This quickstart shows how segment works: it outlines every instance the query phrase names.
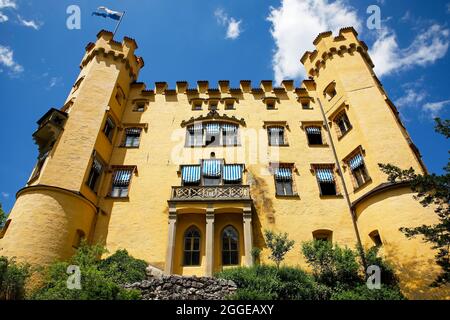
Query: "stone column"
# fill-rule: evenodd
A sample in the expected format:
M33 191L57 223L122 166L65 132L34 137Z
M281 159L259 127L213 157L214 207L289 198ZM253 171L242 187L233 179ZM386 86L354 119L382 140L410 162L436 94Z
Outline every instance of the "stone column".
M243 210L243 221L244 237L245 265L248 266L252 266L253 264L253 260L251 252L253 245L253 240L252 219L252 211L250 205L249 207L245 207Z
M169 205L169 218L168 225L169 223L168 234L168 240L166 256L165 268L164 272L169 275L173 273L173 263L175 246L176 232L177 215L176 208Z
M212 205L208 205L206 216L206 265L205 276L212 276L214 271L214 220L215 216L214 215L214 209Z

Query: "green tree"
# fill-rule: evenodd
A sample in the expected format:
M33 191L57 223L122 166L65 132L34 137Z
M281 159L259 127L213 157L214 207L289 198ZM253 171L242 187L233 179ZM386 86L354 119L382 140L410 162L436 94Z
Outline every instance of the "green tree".
M2 204L0 202L0 230L2 229L5 223L7 218L6 214L2 208Z
M3 256L0 256L0 300L17 300L24 299L25 295L25 285L28 278L30 274L30 269L29 265L17 263L13 258L9 259Z
M406 169L402 169L391 164L378 164L382 171L388 175L388 181L392 183L403 182L409 183L412 190L416 193L415 198L425 207L433 206L438 219L437 224L427 225L423 225L412 228L404 227L400 228L407 238L412 238L420 236L427 242L431 244L436 251L435 259L437 264L442 268L441 272L436 278L431 285L434 286L440 286L450 282L450 177L450 160L445 167L443 175L431 174L420 174L415 172L413 168ZM435 131L443 135L448 139L450 135L450 120L443 120L436 118Z
M265 230L264 233L267 246L271 251L270 259L275 262L278 270L280 264L284 259L285 255L291 250L295 242L294 240L288 240L288 233L275 233L269 230Z
M135 259L129 255L125 250L120 250L108 258L102 260L98 258L106 251L102 246L96 245L90 246L83 242L79 249L69 262L55 262L44 270L44 284L31 295L31 299L44 300L131 300L140 298L140 293L135 290L128 290L123 288L122 285L129 280L133 282L145 279L145 269L147 264L141 260ZM67 285L68 276L67 269L69 265L74 265L80 267L81 281L81 289L69 289Z
M357 260L358 254L349 248L342 248L337 245L333 246L332 242L320 240L314 240L302 243L302 252L306 259L307 263L311 266L314 276L318 282L336 289L345 289L354 287L361 279L358 274L361 266L359 264Z

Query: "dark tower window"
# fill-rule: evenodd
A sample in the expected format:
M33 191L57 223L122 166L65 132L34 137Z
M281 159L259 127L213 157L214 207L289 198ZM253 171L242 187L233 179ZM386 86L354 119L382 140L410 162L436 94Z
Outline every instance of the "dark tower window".
M320 190L320 194L323 196L334 196L338 194L337 191L335 179L332 167L320 167L315 169L316 177L317 180L319 185Z
M337 126L338 137L341 137L347 133L352 127L348 118L348 117L345 112L343 112L335 118L335 121L334 121Z
M224 266L231 265L238 265L239 261L239 250L238 248L239 244L238 237L238 233L235 228L231 226L227 226L222 233L222 263Z
M139 147L140 138L142 129L140 128L126 128L125 131L125 135L123 145L126 147Z
M102 164L98 159L94 157L93 160L90 171L89 172L88 178L86 182L89 187L92 191L97 192L99 187L100 178L102 174L103 169L103 165Z
M275 182L276 190L276 195L281 196L290 196L294 195L293 188L292 173L292 169L288 167L278 167L280 168L275 168L274 173Z
M185 232L184 239L184 266L195 266L200 265L200 234L199 230L195 227L191 227Z
M103 130L104 133L107 137L110 142L112 142L113 136L114 136L115 124L113 120L109 117L108 116Z
M129 191L129 187L133 170L134 169L116 169L114 172L113 176L112 187L110 196L113 197L119 198L128 197Z
M283 145L285 144L284 133L284 127L280 126L273 126L266 129L268 130L269 146L278 146Z
M319 127L306 127L306 132L308 140L308 144L311 145L322 145L323 143L322 139L321 128Z
M373 242L375 246L381 246L383 244L379 233L378 230L373 230L369 235L369 236Z

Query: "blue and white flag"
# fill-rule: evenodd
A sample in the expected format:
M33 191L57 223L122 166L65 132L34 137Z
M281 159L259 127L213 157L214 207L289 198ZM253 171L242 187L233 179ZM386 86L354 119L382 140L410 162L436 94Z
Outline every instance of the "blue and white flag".
M93 12L92 15L100 16L106 18L110 18L116 20L120 20L123 15L123 12L114 11L107 8L103 6L97 8L97 11Z

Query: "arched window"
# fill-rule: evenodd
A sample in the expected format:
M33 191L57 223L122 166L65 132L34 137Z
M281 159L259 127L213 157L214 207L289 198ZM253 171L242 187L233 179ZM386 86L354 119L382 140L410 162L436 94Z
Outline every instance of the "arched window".
M199 230L195 227L191 227L185 232L184 239L184 266L191 266L200 265L200 234Z
M235 228L231 226L227 226L222 233L222 265L237 265L239 262L239 249L238 233Z
M332 241L332 232L331 230L321 229L312 232L314 240L327 241L333 242Z

